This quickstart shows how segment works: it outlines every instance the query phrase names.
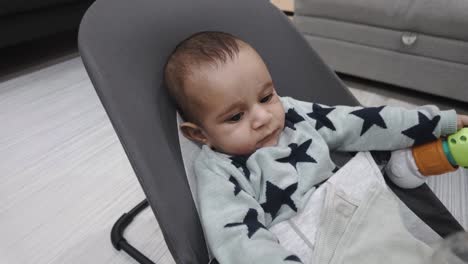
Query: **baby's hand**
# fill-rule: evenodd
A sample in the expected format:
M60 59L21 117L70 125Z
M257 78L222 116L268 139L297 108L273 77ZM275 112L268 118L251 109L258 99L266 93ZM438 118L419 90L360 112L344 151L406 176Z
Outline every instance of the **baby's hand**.
M458 130L468 126L468 115L457 115L457 128Z

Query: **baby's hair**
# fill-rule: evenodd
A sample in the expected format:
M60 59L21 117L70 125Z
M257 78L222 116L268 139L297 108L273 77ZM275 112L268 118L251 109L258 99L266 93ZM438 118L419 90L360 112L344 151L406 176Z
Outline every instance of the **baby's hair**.
M229 58L231 61L238 55L240 48L246 43L236 37L227 33L211 31L207 31L197 33L180 42L170 56L166 64L164 71L164 80L171 98L175 104L179 113L185 121L200 123L192 108L193 100L189 101L186 90L186 82L191 75L196 73L196 70L205 65L209 65L214 67L218 67L227 62Z

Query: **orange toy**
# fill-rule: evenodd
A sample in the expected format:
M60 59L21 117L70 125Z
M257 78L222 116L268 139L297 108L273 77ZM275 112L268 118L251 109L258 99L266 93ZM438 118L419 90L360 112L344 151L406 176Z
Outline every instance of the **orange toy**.
M468 169L468 128L463 128L456 133L451 135L446 139L441 139L418 146L413 147L412 152L416 165L422 175L426 176L442 174L456 170L460 166Z
M425 176L437 175L449 172L456 170L456 167L452 166L448 160L444 152L442 144L442 140L439 138L438 140L417 146L413 147L412 150L413 157L418 168L421 174Z

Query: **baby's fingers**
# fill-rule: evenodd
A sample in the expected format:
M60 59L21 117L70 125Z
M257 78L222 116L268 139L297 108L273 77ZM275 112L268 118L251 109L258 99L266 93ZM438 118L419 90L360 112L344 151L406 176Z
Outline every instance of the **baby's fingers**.
M460 129L464 127L467 127L468 125L468 115L458 115L458 117L457 128Z

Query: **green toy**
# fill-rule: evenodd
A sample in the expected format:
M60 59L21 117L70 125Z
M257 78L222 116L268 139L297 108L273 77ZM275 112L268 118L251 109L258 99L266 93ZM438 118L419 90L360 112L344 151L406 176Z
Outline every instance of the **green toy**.
M468 127L466 127L453 134L449 136L446 141L443 141L443 145L444 151L450 163L455 166L458 165L468 169Z

